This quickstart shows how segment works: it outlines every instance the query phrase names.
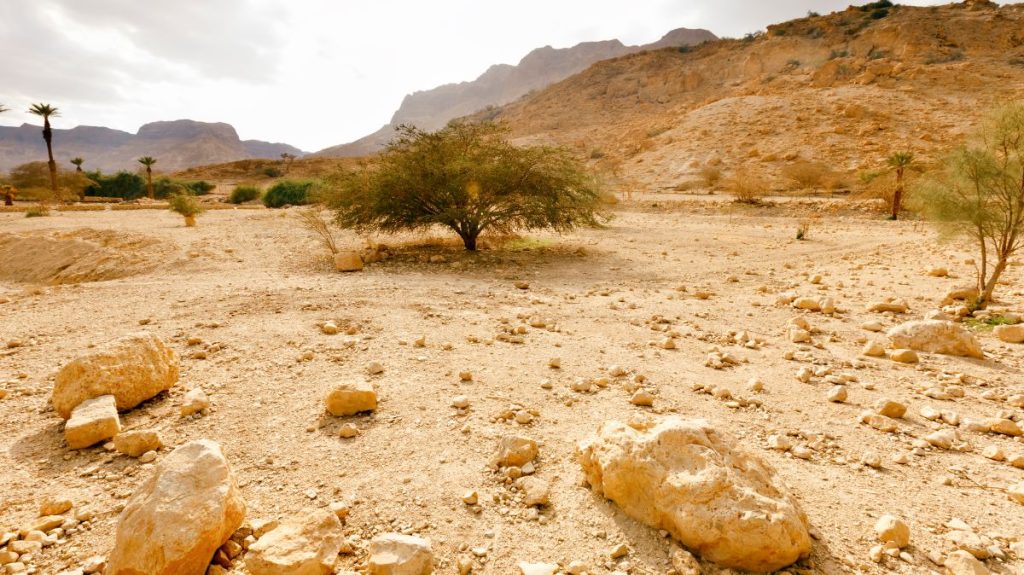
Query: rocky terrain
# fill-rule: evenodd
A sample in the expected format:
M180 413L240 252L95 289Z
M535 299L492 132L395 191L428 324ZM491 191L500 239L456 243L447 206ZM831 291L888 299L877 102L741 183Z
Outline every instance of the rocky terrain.
M332 147L316 152L320 156L365 156L379 151L391 140L397 126L411 124L426 130L435 130L444 126L448 121L492 107L509 103L527 94L578 73L599 61L641 51L670 47L691 46L717 39L710 31L680 28L669 32L656 42L640 46L627 46L616 40L584 42L570 48L558 49L547 46L531 51L517 65L495 64L473 81L449 84L407 95L389 123L376 132L353 142Z
M63 168L73 169L69 163L70 158L79 157L85 159L84 169L91 170L115 171L122 169L134 170L138 166L136 159L145 155L157 157L159 170L179 170L199 165L214 164L249 158L278 159L283 152L301 156L304 152L290 145L252 140L241 140L233 127L227 124L178 120L145 124L134 134L104 127L80 126L69 129L54 128L55 158ZM46 149L39 126L24 124L18 127L0 126L0 172L28 162L46 160Z
M846 201L793 201L770 208L743 208L709 199L649 194L619 205L608 227L565 236L536 235L468 254L443 236L379 238L376 261L357 273L340 274L289 210L214 210L186 229L175 214L154 210L63 212L45 219L0 213L4 274L0 281L0 542L0 559L8 573L336 573L710 574L741 573L1020 573L1024 566L1024 389L1021 326L989 324L1017 321L1024 308L1021 266L1010 267L995 307L962 321L957 288L973 280L972 254L936 241L935 231L917 222L886 222ZM76 275L29 275L21 261L59 261L65 244L82 253ZM805 242L792 239L798 221L814 221ZM363 249L366 239L342 234L342 249ZM124 275L87 274L123 265ZM144 254L155 266L133 265Z
M852 8L838 13L804 18L768 27L766 34L706 43L690 49L650 51L599 62L584 71L507 106L473 116L508 122L522 142L544 142L573 146L584 156L637 189L691 187L703 168L711 165L728 178L737 170L752 171L775 189L795 186L784 177L785 169L800 163L817 163L834 172L831 188L855 187L862 173L879 169L887 155L906 148L926 162L945 152L949 143L968 134L986 111L1024 96L1024 5L971 1L935 7Z

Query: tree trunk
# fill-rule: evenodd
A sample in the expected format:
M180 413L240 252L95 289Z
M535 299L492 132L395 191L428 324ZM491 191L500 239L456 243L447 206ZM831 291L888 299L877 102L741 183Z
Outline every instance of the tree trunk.
M466 251L476 251L477 247L477 235L467 234L460 234L463 240Z
M57 190L57 170L52 151L52 130L48 118L44 118L44 123L43 134L44 140L47 146L48 156L48 166L51 182L52 191L56 194Z
M147 194L149 199L154 199L154 192L152 180L152 175L151 168L147 167Z
M896 173L896 178L897 178L892 205L891 220L897 220L901 209L903 191L903 169L899 168Z
M1001 255L993 269L992 275L987 281L982 292L979 297L979 308L985 308L991 299L995 288L1007 264L1007 259Z

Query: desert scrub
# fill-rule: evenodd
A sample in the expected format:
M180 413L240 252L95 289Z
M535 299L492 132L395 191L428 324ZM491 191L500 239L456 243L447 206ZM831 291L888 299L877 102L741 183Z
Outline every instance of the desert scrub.
M733 196L735 202L753 205L759 205L767 194L768 185L763 176L754 171L747 168L741 168L736 170L728 182L727 185L729 191Z
M249 185L242 185L233 189L228 198L229 203L236 204L242 204L259 198L261 194L261 191L258 187Z
M305 205L309 203L309 192L314 183L313 181L295 180L286 180L274 184L263 196L262 200L264 205L269 208L279 208L288 205Z
M203 210L198 201L191 194L177 194L170 197L169 202L170 209L184 217L186 227L195 227L195 217L200 214Z
M43 206L32 206L26 210L25 217L29 218L36 217L44 217L49 215L49 211L47 207Z

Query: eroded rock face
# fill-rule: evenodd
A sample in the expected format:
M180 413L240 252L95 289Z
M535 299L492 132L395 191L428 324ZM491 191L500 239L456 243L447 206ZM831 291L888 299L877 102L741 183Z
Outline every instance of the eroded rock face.
M707 421L670 417L648 429L637 429L616 421L606 422L596 435L582 442L577 448L577 457L593 490L617 503L628 515L654 528L666 530L686 546L708 560L730 568L761 572L774 571L791 564L810 551L811 543L805 514L790 494L777 483L774 470L759 458L738 449L733 439L719 432Z
M984 354L979 343L970 332L954 322L938 320L921 320L907 322L890 329L888 335L894 348L904 348L931 353L978 358L983 358Z
M227 541L244 520L245 506L229 465L217 443L206 439L188 443L177 448L158 464L153 473L138 489L128 502L118 520L115 546L109 557L106 575L203 575L217 549Z
M245 562L250 575L326 575L333 572L335 562L344 539L341 523L337 515L326 510L318 510L289 519L265 534L250 547Z
M72 410L84 400L105 395L114 395L118 411L123 411L132 408L174 385L179 377L178 361L174 352L153 334L142 332L123 337L93 350L69 363L60 370L56 377L51 401L58 414L65 419L69 418Z

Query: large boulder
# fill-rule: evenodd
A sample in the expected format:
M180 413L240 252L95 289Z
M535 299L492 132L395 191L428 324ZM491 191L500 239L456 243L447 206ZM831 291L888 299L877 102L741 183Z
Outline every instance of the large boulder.
M939 320L921 320L907 322L890 329L887 334L892 343L892 347L956 356L963 356L977 358L983 358L984 354L979 343L971 333L956 323Z
M245 514L245 505L229 465L217 443L203 439L184 444L165 457L156 467L153 473L137 490L129 500L118 519L115 546L108 559L107 575L204 575L214 554L242 524Z
M246 567L251 575L327 575L333 572L335 561L342 546L344 537L341 523L336 514L324 509L303 514L285 521L259 538L249 549L245 559Z
M603 423L598 433L579 444L577 454L587 481L595 492L617 503L627 515L657 529L663 529L705 559L729 568L768 573L783 568L809 553L811 545L806 516L795 499L777 482L774 470L763 460L738 448L733 439L717 430L707 421L669 417L647 428L637 428L615 421Z
M52 403L58 414L65 419L69 418L72 410L84 400L105 395L113 395L119 411L130 409L175 385L179 376L179 367L174 351L166 346L157 336L143 332L126 336L97 348L65 365L56 376L52 396Z

